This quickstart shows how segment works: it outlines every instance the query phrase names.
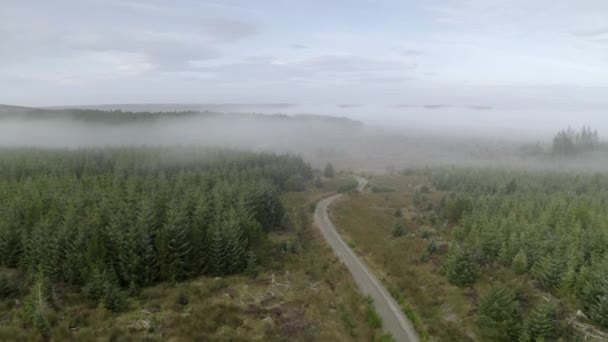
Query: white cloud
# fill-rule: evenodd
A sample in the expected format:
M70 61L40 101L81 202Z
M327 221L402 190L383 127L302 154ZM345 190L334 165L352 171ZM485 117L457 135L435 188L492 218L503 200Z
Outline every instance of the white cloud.
M379 0L294 1L272 0L253 2L245 0L178 0L174 1L150 0L60 0L43 2L34 0L3 0L0 16L0 102L28 103L51 101L55 104L90 102L140 102L164 100L170 102L245 102L334 101L338 103L369 102L406 103L424 99L426 103L485 104L496 106L564 106L563 96L569 96L573 106L607 106L602 92L587 89L608 89L608 39L607 32L608 2L603 0L572 1L568 0L455 0L451 1Z

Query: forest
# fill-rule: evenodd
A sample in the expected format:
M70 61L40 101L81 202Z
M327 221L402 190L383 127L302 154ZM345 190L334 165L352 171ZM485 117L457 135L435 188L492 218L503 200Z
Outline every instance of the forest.
M477 315L478 325L486 340L521 341L564 338L573 338L568 332L575 311L579 317L603 328L608 328L608 221L607 200L608 178L603 174L480 170L464 170L447 169L433 172L432 183L437 189L447 193L435 212L452 228L448 254L443 263L443 271L450 282L460 287L472 287L484 273L504 267L510 269L515 277L529 278L536 288L547 295L534 305L529 297L499 282L494 283L489 291L479 302ZM431 241L426 253L436 253L436 245Z
M553 139L552 150L552 154L558 156L571 156L606 147L600 142L597 130L593 130L589 127L584 126L579 132L571 128L566 129L559 131Z
M138 293L141 289L159 282L175 282L201 275L218 276L240 273L255 275L258 263L266 257L264 247L267 233L286 228L285 211L278 197L284 191L302 189L305 182L312 178L312 168L300 158L293 156L198 148L151 148L142 147L69 150L5 149L0 150L0 262L4 269L0 276L0 298L24 301L15 319L25 327L34 328L43 335L49 330L49 313L60 309L67 296L74 296L117 313L123 309L125 295Z

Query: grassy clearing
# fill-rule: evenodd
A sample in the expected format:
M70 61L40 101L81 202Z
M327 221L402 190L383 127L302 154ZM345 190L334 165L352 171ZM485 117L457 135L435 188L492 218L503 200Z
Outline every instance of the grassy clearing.
M423 339L443 341L467 341L475 339L474 320L474 301L477 294L451 286L440 273L440 262L436 259L424 264L419 260L431 238L439 241L440 247L446 232L438 231L431 226L425 209L431 204L438 203L443 194L434 192L421 194L420 188L426 184L425 179L419 176L374 176L370 182L370 187L395 189L393 192L373 192L350 197L338 202L331 210L332 219L347 241L353 241L357 246L357 251L375 271L401 306L403 311L413 323ZM406 227L406 233L400 237L393 237L391 230L397 220L402 220ZM396 217L397 208L400 213L402 217Z

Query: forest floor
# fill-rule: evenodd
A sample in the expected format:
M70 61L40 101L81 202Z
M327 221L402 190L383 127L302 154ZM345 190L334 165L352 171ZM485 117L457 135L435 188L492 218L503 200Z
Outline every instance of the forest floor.
M72 340L93 341L97 340L128 341L139 340L274 341L387 341L370 303L360 294L347 269L334 255L310 220L303 222L307 243L302 245L295 231L272 233L269 239L270 260L260 267L260 274L254 279L244 276L233 276L221 278L200 277L176 284L164 283L148 288L128 299L128 309L118 314L113 314L103 308L84 305L77 298L67 299L59 315L53 318L54 324L50 334L50 340ZM285 207L295 217L302 209L310 219L316 201L333 193L352 179L349 175L325 181L322 187L309 186L306 191L286 193L281 197ZM37 336L21 327L0 323L0 340L7 341L12 340L27 341L36 340ZM20 303L2 302L0 308L5 318L18 313Z

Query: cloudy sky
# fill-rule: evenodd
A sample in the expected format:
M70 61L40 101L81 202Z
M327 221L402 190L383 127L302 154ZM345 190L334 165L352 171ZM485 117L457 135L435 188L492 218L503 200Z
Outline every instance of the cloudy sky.
M348 104L402 106L440 105L451 106L478 106L505 109L590 111L598 113L608 106L608 0L424 0L257 0L70 0L39 1L31 0L0 0L0 103L28 105L64 105L118 103L296 103L327 105Z

